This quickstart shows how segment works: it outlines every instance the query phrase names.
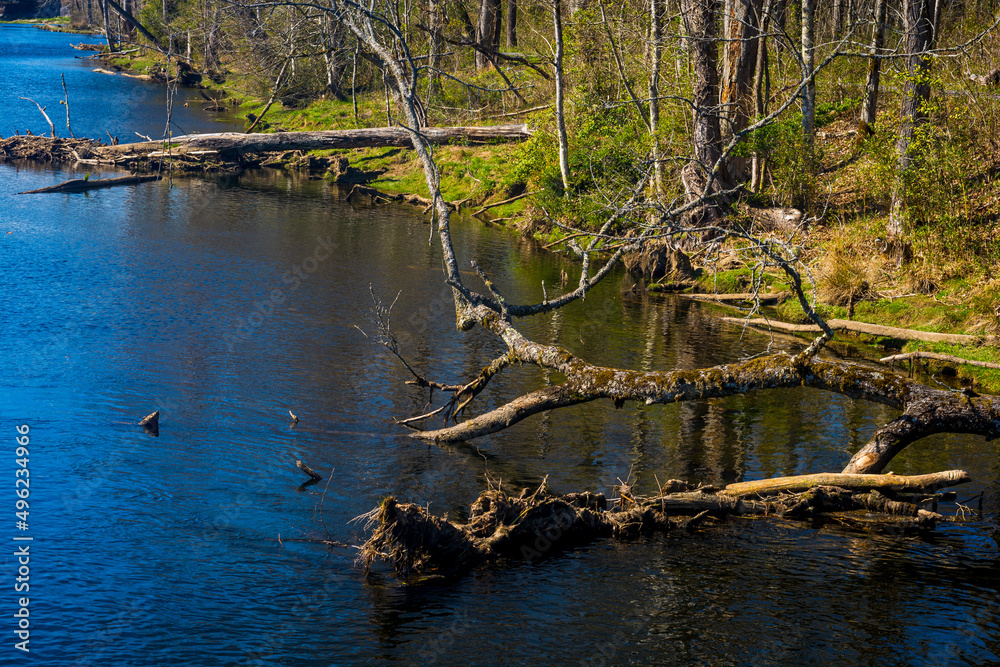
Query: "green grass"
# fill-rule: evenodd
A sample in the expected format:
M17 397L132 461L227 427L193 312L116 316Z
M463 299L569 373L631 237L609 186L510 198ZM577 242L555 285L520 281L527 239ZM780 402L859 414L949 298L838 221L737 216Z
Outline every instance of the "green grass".
M722 271L714 271L709 265L702 273L698 279L698 288L700 292L725 294L730 293L742 293L751 291L753 283L753 271L749 268L743 267ZM787 285L777 276L766 273L763 277L763 292L787 290Z
M49 18L23 19L8 21L0 21L0 24L19 24L32 25L51 24L64 26L70 24L70 17L61 17Z

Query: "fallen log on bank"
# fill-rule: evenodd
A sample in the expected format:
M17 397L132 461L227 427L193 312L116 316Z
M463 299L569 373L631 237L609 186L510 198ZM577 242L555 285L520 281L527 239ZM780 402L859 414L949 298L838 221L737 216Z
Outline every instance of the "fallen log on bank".
M96 189L127 185L131 185L149 181L157 180L161 177L157 175L133 175L104 179L72 179L55 185L18 193L19 194L64 193L78 193Z
M780 303L791 297L792 293L787 291L772 293L731 293L723 294L701 293L688 293L678 294L677 296L683 298L701 301L712 301L725 303L734 302L751 302L758 301L762 304L769 304Z
M957 364L963 364L992 369L1000 369L1000 364L988 362L967 359L953 355L919 351L912 352L888 356L880 359L880 363L887 363L892 364L899 361L918 359L927 359Z
M344 130L262 133L247 134L239 133L220 133L171 137L168 147L161 141L103 146L95 150L104 159L114 159L126 156L136 159L168 151L179 156L194 151L215 151L224 156L236 157L247 154L259 153L378 147L413 147L408 131L399 127L385 127ZM533 135L525 124L482 127L469 127L425 128L421 130L430 144L507 142L526 140Z
M831 319L826 321L833 331L847 331L904 340L914 340L964 345L989 344L996 344L997 336L979 336L960 334L949 334L878 325L841 319ZM764 328L770 328L793 333L822 333L819 326L811 324L795 324L760 318L747 319L743 318L723 317L722 320L732 323Z
M836 486L815 485L800 493L786 493L766 500L745 498L728 492L733 485L719 492L709 487L701 488L673 479L664 486L679 491L645 499L632 497L627 489L620 491L620 497L611 501L600 493L574 493L558 496L549 492L544 483L533 493L525 488L515 497L492 485L470 506L469 522L461 525L432 515L419 505L400 503L391 496L365 517L374 531L359 553L359 563L369 570L376 560L387 561L401 577L434 571L452 573L502 558L532 560L560 550L607 537L625 540L655 533L694 528L707 518L720 519L742 516L781 516L794 519L817 519L826 516L846 524L852 518L878 521L869 527L886 532L906 534L933 529L945 516L919 508L922 496L896 499L891 489L884 493L870 487L864 493ZM960 470L922 476L956 484L968 481L968 475ZM791 477L765 481L794 486ZM927 499L937 499L932 492Z

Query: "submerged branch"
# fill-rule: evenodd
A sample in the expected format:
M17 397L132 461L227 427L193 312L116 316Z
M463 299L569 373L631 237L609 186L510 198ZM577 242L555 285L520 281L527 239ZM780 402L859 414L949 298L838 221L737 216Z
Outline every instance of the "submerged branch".
M610 537L622 540L681 529L694 530L708 518L719 520L734 516L783 516L794 519L815 519L827 516L841 520L851 519L853 511L870 521L874 512L877 529L902 534L932 529L944 516L921 509L910 500L924 501L924 495L897 500L888 486L884 495L870 485L861 493L847 488L816 484L805 488L802 493L788 493L763 500L744 498L728 492L735 484L718 493L709 488L691 490L691 485L672 479L664 486L675 491L649 498L636 498L623 490L620 498L610 501L601 493L574 493L558 496L548 491L544 482L535 492L525 488L515 497L492 485L470 506L468 524L459 524L431 515L420 505L400 503L392 496L366 516L375 530L361 549L358 560L368 570L378 559L389 562L400 577L434 571L453 573L503 558L531 560L596 539ZM923 476L941 481L926 485L931 488L968 481L968 475L960 470ZM798 487L796 478L764 479L777 487ZM920 483L897 485L907 488L924 488ZM819 475L844 479L844 475Z

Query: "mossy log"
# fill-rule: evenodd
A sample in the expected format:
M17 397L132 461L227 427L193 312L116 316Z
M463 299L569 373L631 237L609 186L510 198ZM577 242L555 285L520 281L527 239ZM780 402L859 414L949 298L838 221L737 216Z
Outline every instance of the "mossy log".
M507 321L485 306L469 308L467 318L476 321L507 343L509 359L557 371L567 378L562 384L547 386L519 397L495 409L444 428L417 432L412 436L439 442L465 441L503 430L526 418L545 411L601 399L611 399L619 408L627 401L640 401L648 405L733 396L766 389L812 387L888 406L902 411L899 417L881 427L847 465L842 473L869 474L881 472L892 458L910 443L929 435L948 432L983 435L989 440L1000 436L1000 397L973 395L932 388L887 369L782 353L697 370L643 371L594 366L560 347L534 342L524 337Z
M862 493L835 486L815 485L800 493L787 493L764 500L746 498L708 488L690 490L693 486L673 479L664 487L685 490L649 498L634 498L625 490L612 502L601 493L575 493L558 496L549 492L544 483L534 493L525 488L516 497L492 486L471 504L468 524L459 524L431 515L420 505L400 503L391 496L368 516L374 525L373 534L361 549L359 560L368 570L377 559L389 562L397 574L404 577L431 571L455 572L500 559L531 560L600 538L628 539L680 529L692 530L709 517L720 520L728 517L769 515L812 520L831 514L863 513L867 521L899 533L932 529L943 516L917 508L916 504L895 500L875 490ZM959 470L927 476L942 480L967 480L968 476ZM797 483L786 481L786 488Z

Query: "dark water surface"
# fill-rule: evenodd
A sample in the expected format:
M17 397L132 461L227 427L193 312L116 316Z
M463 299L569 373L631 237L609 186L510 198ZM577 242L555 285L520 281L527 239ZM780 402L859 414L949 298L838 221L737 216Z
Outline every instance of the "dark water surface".
M348 522L391 494L459 517L491 476L512 487L537 484L544 474L555 491L607 490L632 469L644 494L671 477L711 483L837 469L893 411L813 390L791 390L662 407L587 405L533 418L499 435L465 446L429 447L410 440L390 420L421 411L427 396L405 386L406 372L353 328L369 327L370 287L385 300L400 296L392 315L405 352L420 371L447 382L470 378L499 351L498 341L480 331L458 334L427 223L412 209L350 208L328 184L266 172L216 179L184 179L77 195L13 196L81 174L70 169L0 165L0 472L1 541L31 535L31 659L41 664L141 665L430 663L445 664L986 664L1000 662L1000 575L996 543L984 524L944 525L931 540L862 534L777 521L735 522L699 533L619 544L606 541L527 564L484 569L452 581L405 587L384 572L367 579L352 564L352 549L328 551L310 539L362 540L362 527ZM761 351L765 342L712 318L702 305L627 293L628 281L615 277L583 303L521 325L531 337L567 346L595 362L647 369L694 368ZM61 94L58 78L99 77L73 59L66 36L0 26L0 123L40 133L36 109L16 97L43 97L54 109ZM464 265L473 257L514 296L535 299L575 267L480 222L455 221L455 241ZM898 474L964 467L976 480L960 497L986 489L988 517L997 515L997 444L944 435L913 446L892 465ZM76 111L78 134L158 132L160 90L107 76L113 113ZM30 425L30 528L19 532L14 514L16 424ZM16 562L8 548L0 570L0 660L22 657L13 647ZM498 378L479 410L555 380L534 369L513 369ZM323 484L302 489L296 458L331 477L320 521ZM162 411L159 438L143 433L135 421L156 408ZM189 110L191 127L212 129ZM291 428L289 408L302 420Z

